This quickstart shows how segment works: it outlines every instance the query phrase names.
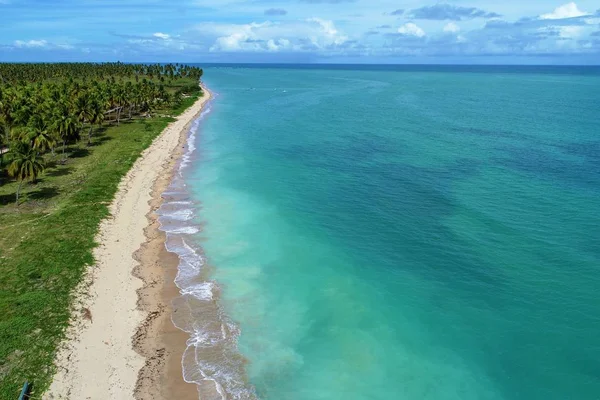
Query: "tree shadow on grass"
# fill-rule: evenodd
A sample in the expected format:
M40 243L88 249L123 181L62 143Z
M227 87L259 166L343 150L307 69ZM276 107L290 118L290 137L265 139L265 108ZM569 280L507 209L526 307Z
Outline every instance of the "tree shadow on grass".
M14 204L16 200L16 193L10 193L6 194L0 195L0 205L3 205Z
M92 143L87 147L93 147L98 146L104 143L113 139L112 137L106 135L102 135L100 136L96 136L92 138Z
M74 148L69 156L69 158L82 158L87 156L91 153L90 152L88 149L84 148Z
M70 174L73 168L72 167L68 167L60 166L63 168L56 168L51 170L47 170L44 174L46 176L53 177L57 177L66 175Z
M49 187L45 187L40 189L36 191L30 192L27 194L27 198L33 200L46 200L56 196L60 193L59 192L57 188L53 186Z
M24 186L22 189L21 197L19 200L19 207L35 207L37 201L44 201L53 198L59 194L58 188L52 186L50 187L45 187L35 190L35 187L31 188ZM0 206L10 205L14 205L16 202L16 193L14 192L0 195ZM33 191L28 192L27 189L33 189Z
M92 143L87 147L92 147L100 145L105 142L113 139L112 138L106 134L107 129L106 127L102 127L97 129L92 137Z

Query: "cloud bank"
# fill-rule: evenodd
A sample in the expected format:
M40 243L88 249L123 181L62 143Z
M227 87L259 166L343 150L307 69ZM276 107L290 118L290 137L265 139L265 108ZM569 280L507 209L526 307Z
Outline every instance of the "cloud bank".
M264 15L271 16L282 16L287 14L287 12L285 9L277 8L271 8L264 11Z
M487 18L485 19L501 17L500 14L493 12L488 12L478 8L472 7L455 6L450 4L438 4L431 6L427 6L411 10L408 14L411 17L416 19L433 20L452 20L457 21L478 18Z
M427 3L411 9L411 3L395 2L396 8L370 0L266 0L247 2L232 0L181 0L177 7L164 0L123 0L117 3L111 0L97 0L93 3L67 0L57 3L39 3L34 10L25 1L1 2L4 17L0 32L0 60L87 60L166 61L226 61L255 60L263 62L310 60L345 62L407 62L430 59L469 63L482 58L513 61L526 60L534 63L557 62L600 63L600 11L594 0L581 0L548 6L547 1L533 0L527 5L528 14L520 14L511 4L497 3L492 10L482 3Z

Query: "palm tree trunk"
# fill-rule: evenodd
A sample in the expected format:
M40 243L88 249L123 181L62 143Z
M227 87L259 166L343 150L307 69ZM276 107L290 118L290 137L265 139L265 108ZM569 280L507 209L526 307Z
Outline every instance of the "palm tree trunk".
M64 163L66 160L65 153L66 143L66 139L63 140L62 153L62 162Z
M93 125L90 124L90 127L88 135L88 141L87 146L91 146L91 141L92 135Z

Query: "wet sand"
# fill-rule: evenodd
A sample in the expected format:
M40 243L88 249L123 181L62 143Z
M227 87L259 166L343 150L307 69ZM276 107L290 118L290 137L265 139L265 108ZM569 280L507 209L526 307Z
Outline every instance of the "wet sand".
M159 230L158 217L155 212L160 206L162 202L161 194L169 184L169 175L165 175L156 182L151 203L152 210L148 215L150 224L145 231L147 239L135 256L140 263L133 273L144 281L144 287L138 290L139 299L138 307L147 313L147 317L138 330L133 341L135 350L147 359L139 374L135 394L136 399L167 399L198 400L197 385L186 383L183 379L181 362L188 335L174 326L171 320L173 299L179 296L179 290L174 282L179 260L176 254L168 252L165 248L165 233Z

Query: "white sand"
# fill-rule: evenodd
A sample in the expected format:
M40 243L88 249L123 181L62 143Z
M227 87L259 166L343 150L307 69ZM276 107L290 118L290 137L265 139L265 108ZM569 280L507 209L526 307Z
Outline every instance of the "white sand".
M137 308L138 296L136 292L142 285L142 281L131 274L137 263L132 256L145 241L144 228L149 224L146 216L150 211L151 190L154 182L164 169L160 167L169 161L179 141L181 133L200 112L204 104L210 97L210 93L205 89L205 95L167 127L144 152L121 182L115 198L110 207L111 216L102 222L96 240L99 245L93 252L97 263L91 267L78 292L72 324L68 334L69 338L59 351L56 363L58 371L48 392L44 395L44 399L132 399L139 372L146 360L132 349L132 338L139 325L147 316Z

